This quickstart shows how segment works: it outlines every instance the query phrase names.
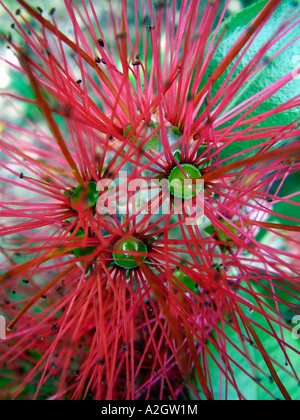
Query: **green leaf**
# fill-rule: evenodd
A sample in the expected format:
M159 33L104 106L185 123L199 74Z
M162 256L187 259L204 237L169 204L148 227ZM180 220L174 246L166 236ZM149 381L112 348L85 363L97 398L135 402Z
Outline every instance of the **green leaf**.
M153 136L150 140L143 145L142 149L146 151L147 150L151 149L153 150L157 150L160 142L158 137L157 136Z
M232 239L228 236L219 228L212 225L210 225L204 229L207 234L211 235L215 234L217 238L218 236L220 239L220 240L224 242L231 241ZM222 219L220 219L220 223L221 221L227 229L228 228L233 234L238 236L239 234L239 232L230 224L226 221Z
M297 225L297 222L292 220L287 219L286 217L292 217L297 218L300 210L299 203L300 205L300 195L299 191L300 179L300 173L299 171L294 174L292 174L288 177L283 185L280 190L280 197L284 198L294 194L296 194L292 197L288 199L290 202L281 201L275 204L273 209L279 215L273 215L268 219L272 222L276 222L288 225ZM271 194L275 194L278 187L281 181L276 182L271 190Z
M274 297L274 292L278 298L277 303L280 314L288 323L298 314L299 301L299 297L297 295L297 291L295 291L295 286L289 281L278 277L273 274L272 284L269 280L259 279L260 280L255 279L255 275L251 283L253 289L259 293L264 296L264 300L275 310L277 311L277 308Z
M183 289L181 286L182 283L187 288L193 292L198 294L198 287L197 283L181 271L179 267L173 274L179 281L181 283L179 283L175 281L174 282L176 285ZM181 265L186 266L186 264L185 263L181 263Z
M226 353L230 356L229 365L222 363L223 372L223 376L220 377L220 369L208 354L212 354L217 361L220 362L220 357L213 342L207 344L208 366L211 381L215 398L234 400L238 400L239 397L233 385L226 381L224 373L229 375L231 370L237 385L244 399L249 400L270 400L283 398L276 384L272 379L267 367L261 354L255 346L245 341L241 341L239 336L230 325L223 324L223 333L230 341L226 341ZM298 382L295 377L291 377L292 371L291 366L285 366L285 357L277 341L272 335L273 333L265 318L261 315L255 312L251 314L244 308L247 317L252 318L253 322L261 326L261 328L253 326L270 358L274 359L281 367L273 363L277 373L293 400L299 400L299 395L300 391ZM287 353L296 372L299 372L300 366L300 358L298 354L286 347ZM285 330L284 335L284 340L292 347L298 351L300 350L299 341L294 340L290 331ZM280 328L275 322L271 322L272 326L280 339ZM265 374L264 376L258 369L253 367L247 359L246 354ZM205 398L198 383L200 395ZM222 392L219 396L220 382L222 385ZM272 398L263 387L273 394ZM213 332L214 337L218 341L217 335ZM250 378L251 375L254 379ZM241 324L242 332L243 328Z
M235 98L229 105L225 112L227 112L294 70L300 65L300 41L298 40L283 51L265 66L247 82L243 86ZM226 34L219 46L209 66L208 74L212 74L214 70L220 63L248 26L268 2L263 0L235 15L224 23L220 29L220 33L227 27ZM270 39L274 38L276 30L296 13L298 3L293 0L283 0L278 8L264 26L247 51L239 64L230 81L246 66L255 55ZM300 80L297 76L252 112L247 119L271 110L283 104L300 93ZM283 126L289 124L299 118L300 106L269 117L256 127ZM293 29L270 48L264 58L266 61L300 35L300 26L296 25ZM224 159L263 142L250 140L230 144L221 154L221 158ZM218 92L236 61L236 58L220 79L215 82L212 89L212 97ZM240 115L225 123L222 127L230 127ZM246 153L241 157L245 157L249 153Z
M146 143L143 144L142 149L143 150L145 151L150 149L157 150L160 142L159 141L160 132L159 131L158 136L158 137L155 135L149 139ZM129 138L129 142L133 142L135 138L135 133L133 133L133 130L131 125L129 125L123 130L123 134L124 138ZM136 146L140 146L141 141L143 141L143 138L138 138L136 142ZM153 130L157 127L156 126L153 122L149 122ZM147 135L151 133L150 129L149 127Z

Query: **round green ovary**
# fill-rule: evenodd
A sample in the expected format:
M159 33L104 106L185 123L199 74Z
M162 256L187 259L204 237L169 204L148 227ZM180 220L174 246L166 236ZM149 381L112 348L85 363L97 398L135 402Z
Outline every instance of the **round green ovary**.
M96 206L99 195L97 184L95 181L91 181L89 184L84 187L80 185L77 186L73 191L71 198L72 207L77 208L84 203L84 209L86 210L90 208L92 208Z
M191 164L182 164L181 167L177 166L173 169L169 177L169 182L170 190L172 195L179 198L190 199L196 196L195 188L198 193L202 188L202 184L198 185L195 182L195 185L190 185L184 181L189 180L193 180L201 179L201 173L198 168Z
M139 267L135 260L135 258L140 258L145 261L147 254L147 247L141 240L132 237L121 241L116 244L115 250L113 257L115 264L122 268L127 269L133 269ZM115 251L123 251L125 253L119 253ZM141 255L134 255L131 253L138 253Z

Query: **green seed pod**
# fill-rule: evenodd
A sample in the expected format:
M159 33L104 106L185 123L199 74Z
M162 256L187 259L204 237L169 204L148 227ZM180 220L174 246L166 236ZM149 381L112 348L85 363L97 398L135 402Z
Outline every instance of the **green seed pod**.
M96 206L99 195L97 184L95 181L90 181L88 185L83 186L79 185L73 190L71 197L72 208L77 209L84 203L84 209L86 210L90 208L92 208Z
M200 192L202 188L202 184L198 186L194 181L192 185L188 185L185 181L189 179L195 181L202 178L200 170L192 164L182 164L181 168L178 166L174 167L169 177L169 185L171 193L174 197L183 198L188 200L196 196L196 192L195 193L194 186L197 192ZM186 175L185 177L184 172Z
M122 268L127 269L133 269L139 267L134 258L136 256L131 254L132 252L136 253L140 253L140 258L145 261L147 254L148 250L146 245L138 238L131 237L120 241L116 244L115 251L113 254L113 258L116 265ZM119 253L116 251L122 251L125 253Z

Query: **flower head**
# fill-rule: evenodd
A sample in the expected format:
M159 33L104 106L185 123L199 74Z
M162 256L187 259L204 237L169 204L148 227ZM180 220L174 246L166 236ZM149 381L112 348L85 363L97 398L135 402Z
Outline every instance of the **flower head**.
M273 0L255 5L250 9L246 24L236 26L234 19L222 24L229 2L209 1L202 11L200 1L184 2L178 12L176 2L111 1L97 11L96 3L64 1L71 36L62 31L52 8L47 17L40 8L35 10L25 0L17 0L19 7L14 15L2 0L1 5L13 21L14 35L6 40L20 64L10 63L18 77L27 77L30 94L26 98L19 92L2 93L13 111L17 102L31 108L35 118L20 113L20 124L3 117L3 129L0 140L2 181L0 234L2 238L1 310L10 321L7 342L1 343L0 359L6 384L2 391L3 397L64 399L235 398L249 398L248 390L242 386L245 380L257 385L264 396L291 398L290 385L280 378L282 373L298 384L296 356L300 354L290 337L292 316L299 313L299 266L297 260L299 221L297 214L299 188L291 192L286 186L297 175L299 167L299 84L293 67L276 76L269 76L269 67L299 43L298 22L283 13L284 7L293 7L292 2ZM261 77L265 80L263 87L255 82ZM275 354L269 352L274 346L280 351ZM43 119L34 114L39 109ZM265 384L272 379L272 389ZM298 90L290 94L291 85Z

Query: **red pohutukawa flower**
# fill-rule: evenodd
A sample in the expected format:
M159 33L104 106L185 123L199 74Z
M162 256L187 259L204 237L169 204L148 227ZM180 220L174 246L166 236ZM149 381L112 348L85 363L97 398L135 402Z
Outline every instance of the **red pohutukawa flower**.
M12 21L12 35L2 38L19 62L5 57L15 81L21 77L28 94L15 88L0 94L9 106L2 111L0 221L1 249L1 312L9 322L7 337L0 346L1 398L42 399L209 399L294 398L298 393L299 343L292 339L293 319L299 312L299 179L297 175L300 166L299 139L300 80L296 61L292 58L300 42L298 2L273 0L260 2L223 24L229 4L214 0L202 8L199 1L183 1L178 11L177 2L111 1L99 8L91 1L64 1L67 30L60 26L53 8L47 16L40 8L34 9L25 0L16 0L17 10L13 14L2 0L0 4Z

